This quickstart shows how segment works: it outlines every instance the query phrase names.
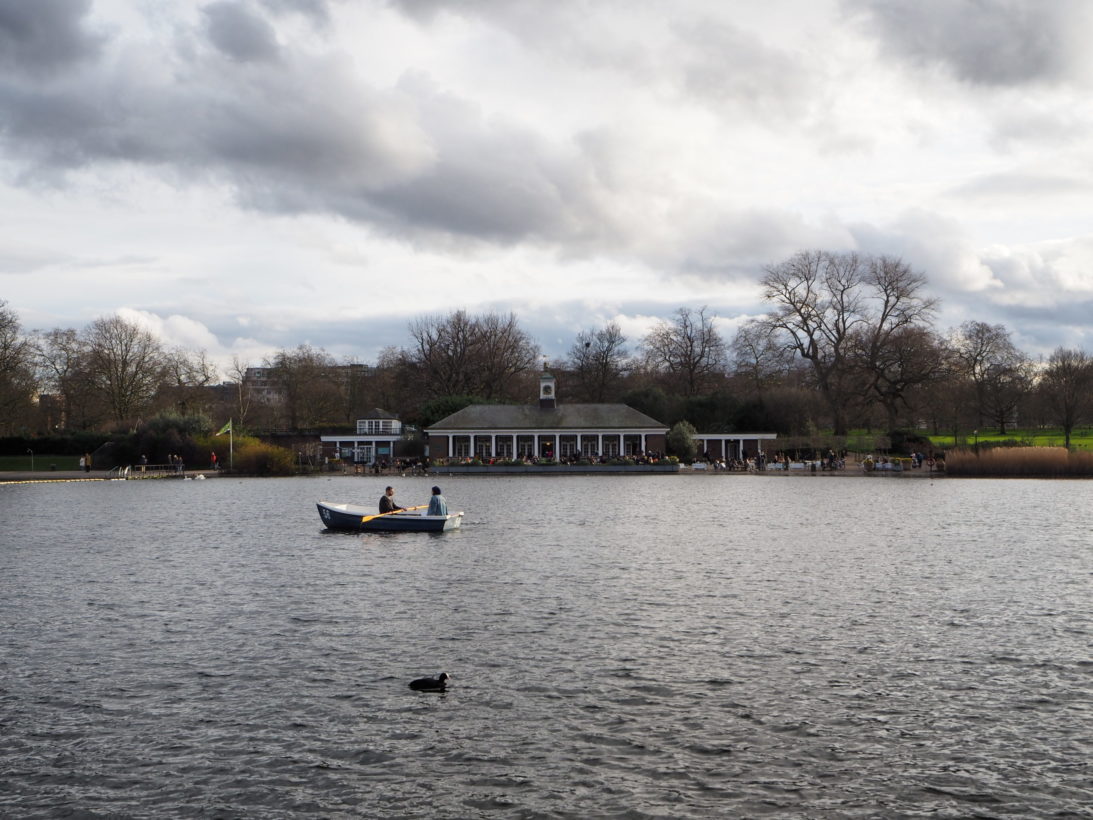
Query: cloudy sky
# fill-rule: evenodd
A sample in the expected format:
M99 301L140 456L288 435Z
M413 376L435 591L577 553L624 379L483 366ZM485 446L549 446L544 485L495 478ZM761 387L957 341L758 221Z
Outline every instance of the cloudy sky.
M548 354L562 355L578 331L617 321L632 340L681 306L710 308L728 339L742 320L765 311L756 284L763 266L813 248L899 255L925 274L943 305L942 328L971 319L1007 324L1021 348L1038 355L1062 344L1093 349L1093 5L1084 0L220 0L0 0L0 293L27 328L82 327L98 316L120 313L152 328L166 342L256 364L276 349L311 343L341 358L371 362L384 345L408 345L407 321L456 309L514 311Z

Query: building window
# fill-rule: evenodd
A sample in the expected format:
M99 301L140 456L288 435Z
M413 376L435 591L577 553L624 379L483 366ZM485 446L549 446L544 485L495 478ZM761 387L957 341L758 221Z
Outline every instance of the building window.
M513 449L512 438L508 436L497 439L497 456L501 458L511 459L513 456Z
M453 436L452 451L455 458L470 458L470 436Z
M519 458L532 458L535 454L535 441L534 436L517 436L517 453Z
M357 421L357 435L400 435L402 426L400 421L395 419L361 419Z
M617 457L619 454L619 439L616 435L609 437L605 437L603 441L603 455L610 457Z
M585 436L581 440L581 455L587 457L593 457L598 455L597 446L597 437Z

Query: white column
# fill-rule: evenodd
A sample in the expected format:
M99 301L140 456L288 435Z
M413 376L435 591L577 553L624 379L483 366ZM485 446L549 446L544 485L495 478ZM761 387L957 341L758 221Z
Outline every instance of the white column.
M491 458L496 457L497 452L496 451L496 433L491 434L491 452L490 454Z

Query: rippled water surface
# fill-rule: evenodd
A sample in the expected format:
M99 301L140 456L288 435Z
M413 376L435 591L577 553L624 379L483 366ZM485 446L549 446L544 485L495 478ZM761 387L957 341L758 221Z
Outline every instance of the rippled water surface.
M467 511L463 531L444 534L334 534L323 530L313 502L377 500L386 481L358 478L117 482L0 486L0 817L899 817L1093 817L1093 483L786 476L681 476L461 478L442 481L450 507ZM409 679L444 670L454 678L444 695L411 692ZM393 480L402 503L424 503L433 479Z

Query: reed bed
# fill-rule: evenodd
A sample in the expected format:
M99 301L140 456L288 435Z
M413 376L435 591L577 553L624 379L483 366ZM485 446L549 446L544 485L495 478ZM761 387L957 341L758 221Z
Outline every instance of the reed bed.
M1019 448L994 448L977 453L972 450L952 450L945 457L945 470L950 476L1004 477L1093 477L1093 452L1071 451L1061 447L1023 447Z

